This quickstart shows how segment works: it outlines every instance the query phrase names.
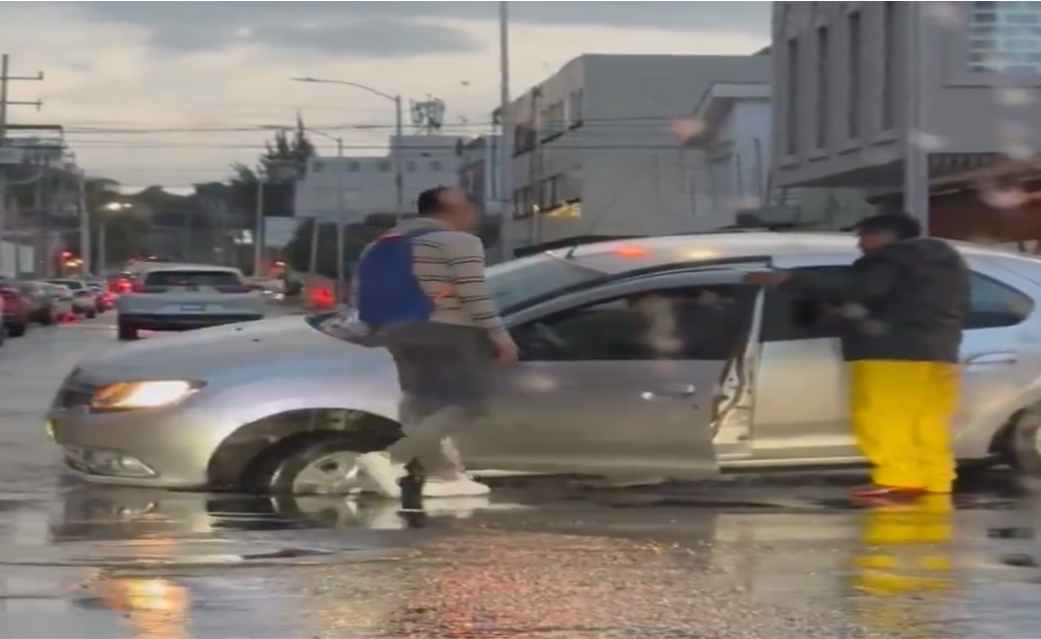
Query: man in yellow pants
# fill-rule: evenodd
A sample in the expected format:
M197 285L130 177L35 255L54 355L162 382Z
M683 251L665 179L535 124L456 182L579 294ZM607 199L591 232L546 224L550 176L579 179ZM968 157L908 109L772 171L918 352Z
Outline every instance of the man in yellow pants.
M920 224L908 215L882 214L863 219L856 228L863 254L846 274L776 271L751 273L747 281L766 286L776 286L786 293L838 305L847 319L842 336L843 355L851 368L850 399L855 435L865 457L873 464L872 485L855 491L859 498L882 498L951 493L956 467L950 441L950 421L956 409L960 393L959 358L963 321L969 306L969 272L959 253L945 241L921 236Z

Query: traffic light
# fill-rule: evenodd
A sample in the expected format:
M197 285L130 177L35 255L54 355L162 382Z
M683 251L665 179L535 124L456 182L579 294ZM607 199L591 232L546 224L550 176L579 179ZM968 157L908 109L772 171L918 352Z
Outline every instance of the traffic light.
M74 254L70 251L61 251L61 257L63 260L67 260L72 258Z

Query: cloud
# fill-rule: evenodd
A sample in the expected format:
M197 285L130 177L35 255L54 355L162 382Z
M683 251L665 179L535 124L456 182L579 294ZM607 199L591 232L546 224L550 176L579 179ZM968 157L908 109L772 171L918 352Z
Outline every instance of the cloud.
M134 26L146 30L153 44L169 51L191 52L218 49L240 44L387 57L453 53L478 49L480 44L460 29L434 22L438 20L489 22L497 18L496 2L230 2L214 1L210 2L86 2L60 3L84 18ZM669 30L727 31L737 34L760 34L768 31L770 2L564 2L510 2L511 20L519 24L641 28Z

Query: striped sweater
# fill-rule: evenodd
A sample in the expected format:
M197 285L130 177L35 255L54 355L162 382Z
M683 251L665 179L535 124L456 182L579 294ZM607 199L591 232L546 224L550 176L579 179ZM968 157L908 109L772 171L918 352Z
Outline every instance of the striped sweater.
M413 271L420 285L435 306L430 321L454 325L478 327L493 332L503 331L503 324L485 281L485 256L481 240L473 234L450 229L438 220L430 218L415 218L402 221L392 232L405 233L431 228L441 229L412 239ZM351 305L357 307L357 283L352 287Z

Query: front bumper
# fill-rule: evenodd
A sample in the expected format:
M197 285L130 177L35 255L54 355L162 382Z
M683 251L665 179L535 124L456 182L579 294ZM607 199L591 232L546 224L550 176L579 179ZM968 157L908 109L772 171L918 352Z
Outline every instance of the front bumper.
M90 393L63 390L47 416L46 429L61 450L63 462L70 471L88 481L111 484L181 489L203 489L208 487L208 463L226 433L234 430L234 425L223 429L219 416L216 420L202 405L190 405L190 401L167 408L108 413L92 413L86 406Z
M168 315L146 314L132 314L120 313L120 321L139 330L162 331L180 331L245 322L264 320L264 314L188 314Z

